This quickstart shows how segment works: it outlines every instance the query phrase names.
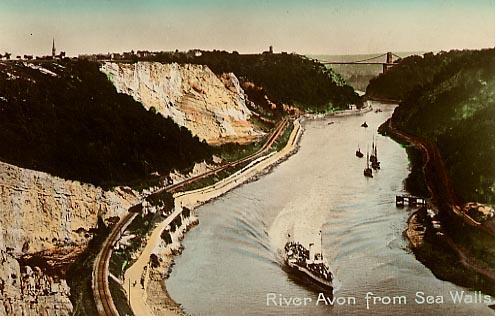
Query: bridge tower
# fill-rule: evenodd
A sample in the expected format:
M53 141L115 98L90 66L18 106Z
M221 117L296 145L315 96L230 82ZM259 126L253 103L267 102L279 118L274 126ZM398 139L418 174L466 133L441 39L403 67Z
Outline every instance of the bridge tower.
M393 56L392 52L387 52L386 57L386 63L383 64L383 73L384 73L392 66L393 62Z

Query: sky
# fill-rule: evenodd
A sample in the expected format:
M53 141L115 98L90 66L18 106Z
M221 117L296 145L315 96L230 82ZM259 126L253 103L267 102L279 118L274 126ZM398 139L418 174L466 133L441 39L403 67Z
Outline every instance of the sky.
M96 53L119 52L134 50L161 50L218 49L243 53L262 52L272 45L275 51L297 52L303 54L358 54L362 53L432 51L469 48L494 47L494 0L311 0L307 1L221 0L141 0L0 0L0 52L8 51L17 54L50 54L53 36L58 51L62 50L72 57L81 53Z

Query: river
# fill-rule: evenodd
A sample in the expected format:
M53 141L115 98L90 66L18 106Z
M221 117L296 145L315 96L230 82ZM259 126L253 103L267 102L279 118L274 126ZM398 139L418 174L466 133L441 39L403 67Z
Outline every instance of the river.
M405 150L391 139L377 134L376 130L392 113L393 105L374 105L382 108L382 112L340 118L319 120L309 120L304 123L305 130L297 153L258 180L244 185L197 209L200 225L187 233L183 242L185 249L179 257L166 284L169 294L189 313L195 315L344 315L367 314L408 315L493 315L493 310L481 303L453 303L449 292L467 290L451 283L439 280L414 257L403 234L411 210L395 208L395 195L404 191L403 182L409 172L409 163ZM316 304L318 293L289 276L282 268L282 259L277 252L283 247L289 234L297 241L304 243L312 240L318 243L318 230L322 230L322 249L341 285L335 297L352 297L351 304L335 305ZM374 136L377 142L381 168L371 180L362 175L366 160L356 158L354 153L359 142L364 154ZM371 302L367 310L365 296L368 291L377 296L404 296L407 300L391 300L389 305ZM307 303L294 306L279 305L279 294L285 298L310 298ZM426 294L428 302L420 304L415 301L417 291ZM276 294L276 300L268 300L270 293ZM364 120L369 124L368 128L360 128ZM435 303L428 303L431 294Z

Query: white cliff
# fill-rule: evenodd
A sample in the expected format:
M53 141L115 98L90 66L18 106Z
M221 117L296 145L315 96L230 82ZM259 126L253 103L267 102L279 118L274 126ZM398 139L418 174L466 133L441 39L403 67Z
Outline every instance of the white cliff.
M146 109L154 108L165 117L169 117L178 124L187 128L195 135L211 144L218 144L231 141L244 142L250 141L260 135L249 120L251 112L245 104L244 92L234 74L224 74L220 77L214 74L207 66L195 65L164 64L156 62L119 63L107 62L102 65L101 69L113 83L119 92L130 95L137 101L142 103Z
M69 298L69 288L63 276L65 271L53 273L54 270L43 270L38 267L23 266L22 257L37 255L50 259L60 267L73 261L86 247L93 235L92 229L97 227L98 215L106 222L113 217L119 217L126 213L131 205L137 201L137 194L128 189L118 188L112 191L106 191L92 185L61 179L48 174L18 167L0 162L0 315L70 315L73 309Z
M90 240L84 234L97 226L98 214L102 215L104 220L112 216L121 216L127 211L137 196L131 191L126 192L124 188L111 191L107 191L89 184L84 184L55 177L45 173L21 168L0 162L0 227L0 248L10 248L17 253L31 253L67 245L76 246L83 245Z

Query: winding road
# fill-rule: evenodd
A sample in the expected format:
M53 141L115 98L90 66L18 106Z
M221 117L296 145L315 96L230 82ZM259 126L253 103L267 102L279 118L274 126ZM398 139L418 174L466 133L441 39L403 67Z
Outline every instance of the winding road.
M109 286L109 264L114 246L127 227L133 220L140 211L141 202L131 207L126 215L122 217L118 223L114 225L109 235L104 242L97 256L93 266L92 277L92 289L95 302L99 316L116 316L120 315L114 303ZM237 166L241 164L255 160L267 152L281 135L286 126L289 121L286 117L280 121L272 133L262 147L254 153L243 158L223 165L217 168L196 176L190 178L176 184L162 188L147 196L149 197L162 192L174 192L190 184L212 175L216 174L228 168Z

